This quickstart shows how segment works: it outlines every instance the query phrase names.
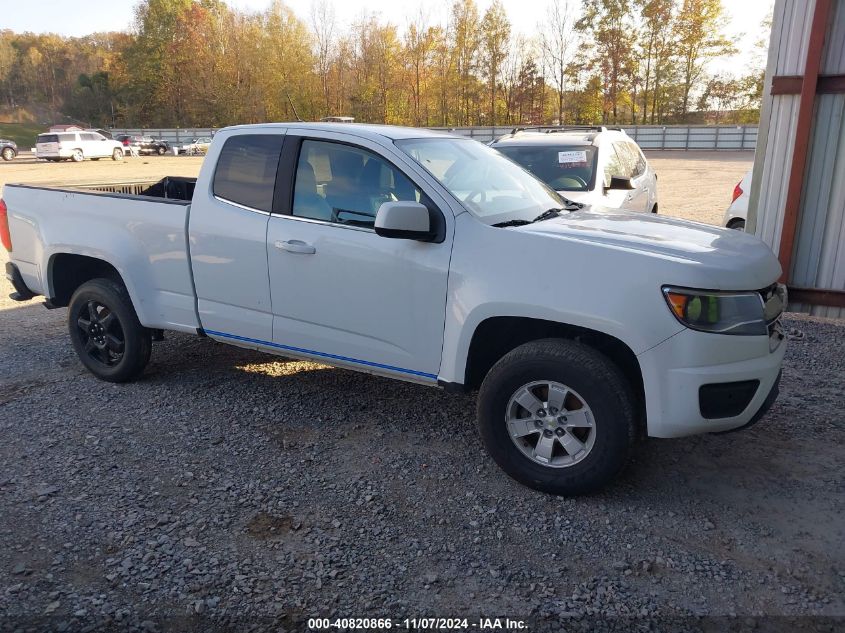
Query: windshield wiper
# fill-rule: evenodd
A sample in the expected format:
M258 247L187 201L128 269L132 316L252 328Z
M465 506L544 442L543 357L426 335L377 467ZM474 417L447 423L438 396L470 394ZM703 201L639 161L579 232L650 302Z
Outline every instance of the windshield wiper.
M543 221L557 217L564 211L571 212L580 210L585 205L564 198L565 206L560 208L552 208L548 209L536 217L532 220L517 219L493 224L494 227L501 228L515 226L522 226L537 222Z
M532 220L532 223L543 221L554 218L559 216L561 211L566 210L561 208L550 208L539 215Z
M549 219L559 216L561 211L567 209L556 208L552 208L543 212L532 220L516 219L494 224L493 226L499 228L515 226L522 226Z
M514 226L521 226L526 225L532 222L527 220L515 219L517 220L512 220L496 223L491 226L499 228L509 227Z

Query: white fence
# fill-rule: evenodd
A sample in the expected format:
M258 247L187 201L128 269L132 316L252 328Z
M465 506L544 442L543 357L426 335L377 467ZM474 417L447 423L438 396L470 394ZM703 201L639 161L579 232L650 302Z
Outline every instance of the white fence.
M754 125L708 126L619 126L645 150L755 150L758 126ZM514 130L513 126L489 127L430 128L461 134L483 142L488 142ZM550 126L530 129L548 130L556 129Z
M755 150L759 126L753 125L691 126L682 125L678 126L621 126L644 150ZM170 129L154 128L112 130L113 134L145 135L163 139L173 144L183 144L195 138L212 136L217 128ZM467 136L481 142L487 142L513 131L513 126L488 127L429 128L436 130L446 131ZM531 129L547 130L555 128L543 127Z

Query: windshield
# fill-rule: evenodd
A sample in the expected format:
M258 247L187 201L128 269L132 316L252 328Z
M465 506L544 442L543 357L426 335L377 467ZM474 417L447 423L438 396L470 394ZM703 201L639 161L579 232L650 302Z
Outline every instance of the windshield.
M438 179L471 213L490 224L511 220L532 220L539 214L549 209L562 207L566 204L560 196L522 168L496 151L472 139L435 138L396 140L395 144Z
M531 172L556 191L589 191L595 185L597 156L596 147L587 145L565 146L540 146L510 145L495 148Z

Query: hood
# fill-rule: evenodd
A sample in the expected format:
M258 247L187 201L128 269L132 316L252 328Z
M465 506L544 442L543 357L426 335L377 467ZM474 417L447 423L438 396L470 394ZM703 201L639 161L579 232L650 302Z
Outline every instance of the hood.
M778 279L781 273L780 264L770 248L755 236L742 232L669 217L613 210L598 210L594 207L589 210L582 210L544 221L512 229L553 238L571 239L671 260L686 265L687 277L673 282L682 285L688 282L688 271L693 268L699 283L706 283L706 288L716 290L754 290L766 287Z

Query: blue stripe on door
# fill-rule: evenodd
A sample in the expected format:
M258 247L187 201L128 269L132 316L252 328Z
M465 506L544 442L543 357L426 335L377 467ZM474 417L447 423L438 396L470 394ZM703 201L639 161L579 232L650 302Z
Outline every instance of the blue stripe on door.
M311 355L319 357L353 363L366 366L388 370L426 378L433 380L437 379L436 375L418 371L365 360L302 348L275 343L247 337L216 331L205 329L205 333L211 335L218 336L235 340L253 343L265 346Z

